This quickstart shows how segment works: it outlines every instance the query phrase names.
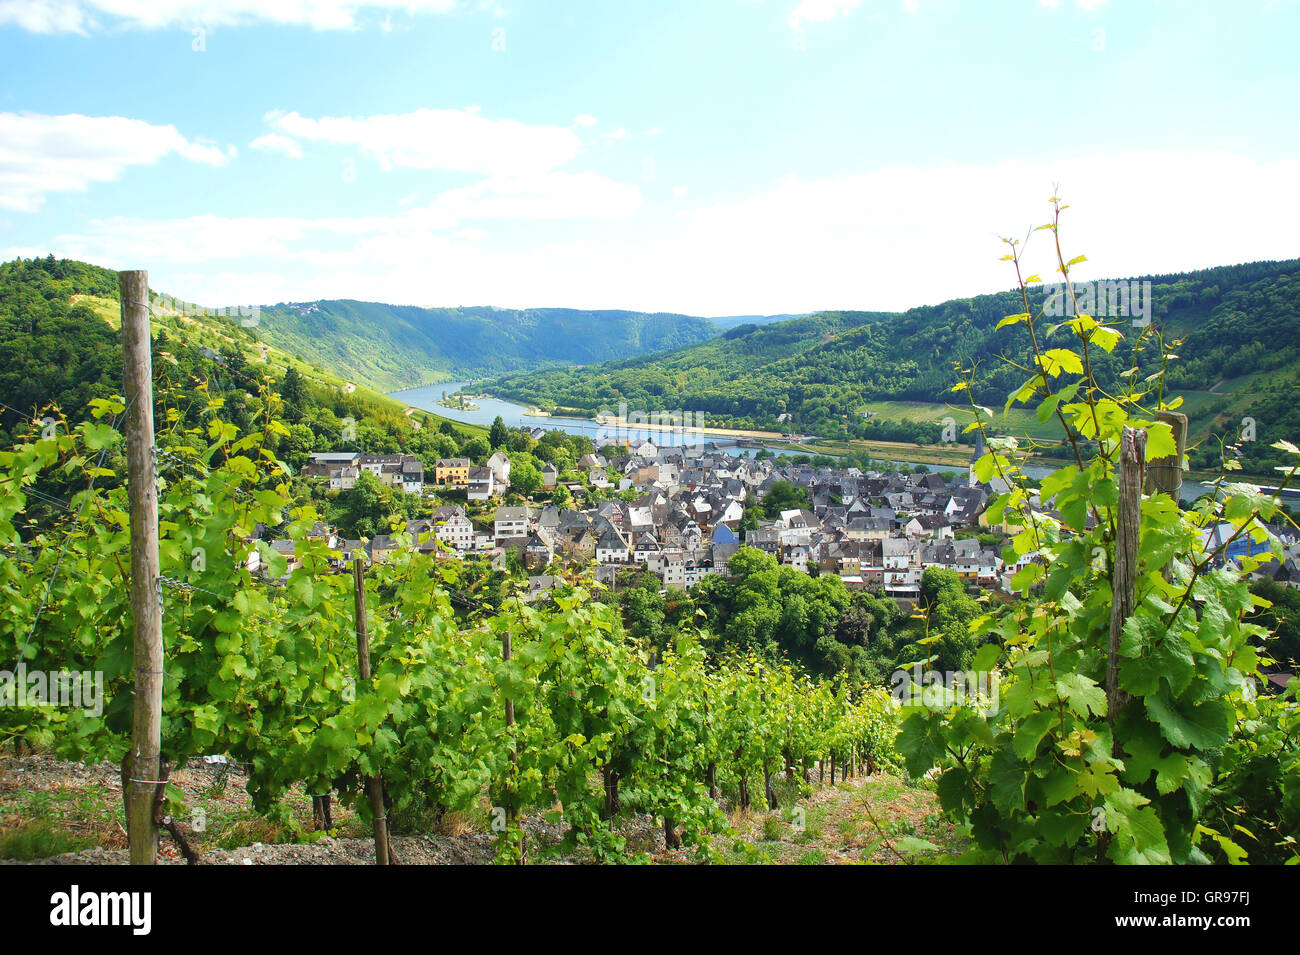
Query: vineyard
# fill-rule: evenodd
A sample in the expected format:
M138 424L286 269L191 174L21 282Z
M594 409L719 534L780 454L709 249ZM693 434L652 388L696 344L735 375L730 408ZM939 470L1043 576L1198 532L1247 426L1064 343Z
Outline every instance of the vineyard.
M1274 494L1231 480L1232 448L1222 450L1223 476L1191 507L1178 506L1188 420L1165 395L1163 371L1140 380L1137 368L1178 359L1158 328L1120 327L1083 314L1049 327L1033 309L1017 243L1009 246L1026 310L1000 323L1024 328L1033 348L1007 407L1024 406L1061 435L1051 448L1070 461L1034 487L1019 470L1026 450L1015 439L990 437L974 475L1004 488L984 517L1006 533L1013 599L989 599L969 628L981 693L971 695L916 660L920 691L897 693L842 677L815 681L781 658L734 647L720 652L697 626L682 627L667 648L632 639L614 602L580 570L568 574L544 600L461 592L454 562L439 559L437 540L412 541L395 518L395 548L369 566L315 533L323 516L295 496L277 451L288 434L274 380L244 378L238 387L258 405L244 428L223 417L224 394L209 380L157 372L129 397L92 400L89 419L74 423L51 408L0 459L0 649L50 693L60 673L103 677L96 706L0 706L0 742L66 760L120 764L135 861L153 861L154 826L165 828L191 860L185 798L168 773L199 757L219 754L244 766L253 806L268 817L288 819L288 799L310 795L322 817L337 796L373 829L377 862L396 861L389 829L461 813L490 828L499 862L527 863L562 854L598 861L645 861L624 835L628 818L653 819L668 849L687 849L698 861L723 861L732 825L723 809L785 808L776 790L809 793L813 779L904 768L911 781L930 780L944 813L971 845L964 861L1007 863L1300 863L1300 680L1278 695L1261 694L1275 636L1251 617L1270 603L1250 591L1250 574L1284 553L1268 522L1290 519ZM140 495L156 489L157 570L141 573ZM1098 384L1093 361L1131 350L1124 387L1114 395ZM933 652L951 621L921 605L922 652ZM142 608L161 620L160 662L141 650ZM159 425L142 448L130 413L141 393ZM1300 472L1300 448L1278 441L1280 490ZM524 818L542 816L563 834L551 843L530 842ZM292 556L262 540L267 527L294 541ZM972 432L993 414L971 400ZM972 396L972 367L954 391ZM137 834L146 829L150 852L138 857Z
M692 639L661 655L623 639L617 613L579 579L542 608L515 599L495 608L443 586L443 568L432 554L403 550L355 575L345 555L308 536L319 515L288 500L269 440L282 429L273 415L279 399L267 392L263 431L242 435L213 415L221 399L173 393L159 395L158 473L164 646L162 772L201 755L222 754L248 767L250 795L263 812L284 812L283 797L294 787L353 803L366 818L488 812L502 860L529 858L518 818L527 811L552 810L567 828L562 850L581 849L599 860L625 857L614 821L631 813L661 817L669 846L682 841L707 855L710 835L726 830L717 797L726 789L743 809L754 803L776 809L773 776L804 777L819 760L841 773L890 761L898 716L885 691L813 682L782 665L737 655L712 666ZM33 439L1 457L0 530L9 559L2 561L5 641L30 671L104 673L103 714L67 709L0 708L3 734L69 760L115 760L128 772L133 684L127 493L110 463L121 457L123 402L97 402L92 421ZM41 476L84 487L56 505L53 525L34 531L25 523L26 488ZM277 525L289 513L297 568L252 535L257 524ZM160 785L159 815L181 834L187 809ZM369 639L369 678L360 669L358 631ZM366 798L379 781L381 799ZM184 427L196 415L206 426Z

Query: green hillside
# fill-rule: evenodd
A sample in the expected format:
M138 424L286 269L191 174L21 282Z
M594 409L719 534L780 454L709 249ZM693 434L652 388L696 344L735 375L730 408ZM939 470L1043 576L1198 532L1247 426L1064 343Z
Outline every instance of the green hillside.
M775 428L777 416L788 410L811 411L815 400L826 391L816 385L817 366L827 349L840 349L860 336L887 335L884 328L899 316L881 312L829 312L758 327L750 322L733 327L714 340L676 351L613 362L587 368L550 369L544 372L511 374L489 382L493 393L533 403L544 409L569 407L592 413L609 409L623 399L635 408L698 410L763 427Z
M689 410L742 427L797 430L829 437L937 442L940 416L962 369L974 367L972 394L979 403L999 409L1024 376L1001 357L1026 362L1031 349L1024 326L996 329L1001 318L1024 310L1019 293L1008 291L911 309L903 313L831 312L760 327L741 325L708 342L678 350L587 367L502 376L483 386L494 394L546 408L567 407L590 413L614 409L621 400L636 410ZM1269 474L1277 452L1267 447L1275 440L1300 435L1300 260L1237 265L1170 275L1134 277L1152 283L1153 331L1181 342L1169 364L1168 387L1183 398L1193 424L1192 466L1206 466L1221 453L1215 434L1234 441L1244 416L1256 419L1256 439L1240 448L1247 471ZM1144 377L1158 368L1161 354L1157 335L1148 335L1134 354L1138 330L1124 323L1125 341L1111 354L1093 354L1098 379L1109 388L1134 365ZM1051 436L1022 416L998 423L1011 431L1039 437Z
M257 337L293 354L385 391L460 378L478 377L559 364L586 364L693 345L715 336L719 329L708 319L668 313L550 308L518 310L489 307L428 308L343 300L309 302L262 307Z
M116 272L73 260L48 258L0 263L0 441L25 432L33 414L55 406L73 422L85 419L91 400L122 393L122 370L118 281ZM154 300L151 321L156 340L155 373L247 387L269 375L278 391L290 367L304 383L306 401L319 415L317 430L326 435L335 422L349 416L362 423L359 435L379 448L423 441L435 431L445 431L462 440L485 434L486 430L415 410L377 391L302 360L258 339L256 328L243 328L237 318L218 317L171 299ZM241 393L228 397L233 404L244 401ZM417 438L415 425L430 426ZM220 359L204 357L203 348Z

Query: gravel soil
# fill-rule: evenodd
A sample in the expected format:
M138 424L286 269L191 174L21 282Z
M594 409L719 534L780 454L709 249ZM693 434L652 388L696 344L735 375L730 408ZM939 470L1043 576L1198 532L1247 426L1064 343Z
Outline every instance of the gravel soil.
M891 775L879 774L815 787L804 799L783 798L783 809L728 810L731 833L714 842L722 862L785 864L886 864L951 861L967 844L940 815L932 786L915 786ZM119 770L111 763L84 765L40 755L0 757L0 865L124 865L128 862ZM298 831L258 816L244 788L247 780L237 766L196 761L172 774L190 812L202 809L208 824L192 835L204 865L373 865L375 846L366 826L349 809L334 802L332 836L312 834L311 803L306 793L289 797ZM399 865L480 865L494 862L496 841L485 825L457 816L433 831L393 836L392 845ZM697 860L690 849L666 851L662 829L655 818L640 816L619 823L630 851L648 854L658 864L690 864ZM557 844L564 828L539 814L522 819L531 847ZM22 851L5 851L7 837L40 827L43 839ZM165 832L160 840L159 864L186 865L174 841ZM552 865L582 863L585 857L547 858Z

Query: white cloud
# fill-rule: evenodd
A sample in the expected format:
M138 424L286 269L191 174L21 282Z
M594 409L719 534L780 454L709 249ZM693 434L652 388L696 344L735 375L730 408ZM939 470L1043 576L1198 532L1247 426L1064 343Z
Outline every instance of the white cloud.
M251 148L266 152L277 153L294 159L303 158L302 148L296 140L278 133L268 133L255 139L249 144Z
M833 19L837 16L846 15L851 11L859 8L862 0L801 0L789 15L789 22L792 29L799 30L805 22L825 22Z
M999 234L1023 240L1031 227L1048 221L1053 182L1071 207L1064 215L1061 238L1067 255L1086 253L1090 262L1076 273L1081 278L1122 277L1297 255L1292 225L1300 215L1300 195L1290 186L1300 174L1300 161L1261 162L1223 153L1193 155L1154 151L1073 157L1061 161L930 168L888 168L836 179L809 181L792 176L748 199L682 212L683 234L671 243L679 301L654 299L644 304L676 310L690 303L693 290L710 308L739 311L800 311L812 308L903 308L1012 286L1015 276L996 260L1003 252ZM1043 232L1028 241L1031 269L1050 279L1055 267ZM637 263L649 274L662 274L669 262L651 259ZM729 287L725 302L708 290Z
M500 177L442 193L426 206L405 209L397 214L310 219L295 217L227 217L208 214L176 219L149 220L120 217L93 220L85 232L63 235L54 241L62 253L96 262L119 263L133 261L194 265L243 259L301 261L344 266L375 265L400 260L416 264L432 247L443 248L448 240L440 235L468 222L492 220L565 220L622 218L634 214L643 200L638 186L617 183L592 172L576 173L547 173L524 177ZM486 233L462 230L462 237L482 238Z
M683 198L687 195L689 187L686 185L677 185L672 187L672 194L674 198Z
M340 297L433 305L620 307L708 314L795 312L825 308L897 309L1008 288L1014 284L998 235L1024 239L1030 228L1048 221L1054 182L1071 207L1063 216L1062 241L1066 255L1087 254L1089 261L1074 272L1081 279L1160 273L1297 255L1293 225L1300 217L1300 161L1260 162L1232 154L1135 153L1070 157L1058 161L879 169L822 181L788 176L749 198L698 208L663 207L664 221L647 220L637 189L588 174L498 178L440 195L433 203L392 215L318 220L202 217L167 221L103 220L53 242L50 248L117 268L150 267L155 287L213 305ZM483 230L493 222L568 213L586 220L575 240L526 242L515 231L508 247ZM1040 232L1027 242L1027 267L1050 280L1055 267L1047 232ZM623 216L610 223L601 213Z
M597 121L596 117L586 114L580 114L574 118L574 125L584 127L589 127L595 125Z
M592 172L572 173L553 172L524 176L492 178L469 186L446 191L436 198L431 208L455 220L492 219L530 220L541 219L619 219L633 214L641 204L642 197L638 186L619 183Z
M402 114L380 114L368 116L308 118L294 112L273 111L264 118L275 132L300 140L355 146L364 154L375 158L383 168L400 167L500 175L550 170L574 158L581 151L581 142L572 128L524 123L508 119L487 119L476 108L462 109L422 109Z
M629 138L630 134L627 129L620 127L608 133L602 133L601 137L607 147L611 146L616 142Z
M49 193L87 190L91 183L116 180L129 166L151 164L172 153L188 160L214 166L224 165L231 155L209 141L187 139L172 125L159 125L119 116L94 117L77 114L52 115L25 113L0 113L0 207L29 212L39 210Z
M159 29L175 27L212 26L237 26L260 22L308 26L318 30L356 28L366 12L400 11L409 15L450 12L458 6L457 0L0 0L0 25L13 24L28 31L40 33L74 32L83 34L113 28Z

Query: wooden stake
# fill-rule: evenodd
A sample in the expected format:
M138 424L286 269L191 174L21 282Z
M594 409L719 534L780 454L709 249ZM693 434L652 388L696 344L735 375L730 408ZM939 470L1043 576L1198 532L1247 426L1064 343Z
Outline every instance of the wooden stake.
M354 557L353 565L354 585L354 607L358 654L358 667L361 684L367 684L371 677L364 583L364 566L362 558ZM383 775L378 773L365 781L365 785L372 808L377 865L390 865L389 841L383 795Z
M1125 427L1122 433L1119 464L1118 507L1115 555L1111 581L1112 595L1106 687L1108 710L1107 718L1112 727L1119 711L1129 698L1118 687L1119 645L1124 623L1134 611L1138 557L1141 501L1144 478L1147 433L1141 429Z
M507 729L507 736L513 736L509 729L515 722L514 702L510 696L506 695L504 699L504 718ZM507 807L507 820L509 827L517 825L517 808L513 805L514 799L512 790L507 786L507 795L511 805ZM508 663L512 657L512 645L511 636L508 630L503 633L503 662ZM509 756L512 778L517 758L512 739ZM525 860L525 849L521 836L520 852L518 861L521 865Z
M716 777L716 762L710 759L706 768L706 780L710 799L716 800L720 797ZM711 726L707 690L703 690L703 709L706 733Z
M514 704L512 699L507 694L504 699L505 725L508 727L514 725ZM512 657L512 644L510 632L506 631L503 635L502 639L503 643L503 662L508 663Z
M163 661L162 620L158 534L158 505L154 443L152 377L147 270L119 272L124 389L127 406L125 418L131 550L131 599L134 630L134 695L131 750L126 759L129 783L126 799L130 864L154 865L157 857L158 833L154 807L161 767L160 751Z
M1169 494L1175 502L1179 502L1183 473L1183 462L1186 451L1186 443L1188 431L1188 418L1185 413L1169 411L1160 411L1155 414L1156 420L1170 425L1177 449L1174 455L1155 459L1148 464L1144 490L1149 494L1163 492Z

